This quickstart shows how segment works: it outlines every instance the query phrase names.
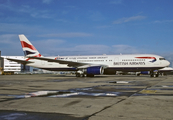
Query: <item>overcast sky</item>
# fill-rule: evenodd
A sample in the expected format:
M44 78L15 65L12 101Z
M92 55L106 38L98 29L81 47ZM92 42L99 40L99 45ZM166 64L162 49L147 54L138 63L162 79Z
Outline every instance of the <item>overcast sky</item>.
M173 0L0 0L0 50L2 51L2 55L8 56L17 55L19 56L24 54L18 37L19 34L24 34L43 56L70 55L85 55L108 54L127 54L142 53L162 55L172 62L173 58Z

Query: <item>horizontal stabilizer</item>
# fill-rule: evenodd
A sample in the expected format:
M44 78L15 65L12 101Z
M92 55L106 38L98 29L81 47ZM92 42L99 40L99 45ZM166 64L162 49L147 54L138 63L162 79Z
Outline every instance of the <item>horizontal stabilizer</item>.
M18 59L6 58L8 60L13 61L18 63L25 64L33 63L33 62L22 60Z

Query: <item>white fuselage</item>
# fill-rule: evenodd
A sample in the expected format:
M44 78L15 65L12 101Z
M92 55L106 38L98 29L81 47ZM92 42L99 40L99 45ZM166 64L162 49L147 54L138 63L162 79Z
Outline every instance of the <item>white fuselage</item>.
M157 55L147 54L135 54L131 55L105 55L79 56L67 56L51 57L48 58L57 59L68 61L70 61L82 63L87 63L96 65L100 66L101 65L107 66L106 69L114 70L129 71L139 71L154 70L163 68L167 66L169 66L170 63L162 57ZM73 67L70 67L65 64L61 64L53 62L49 62L42 60L31 59L28 61L32 61L34 63L31 63L27 64L27 65L39 68L56 71L76 71L77 69Z

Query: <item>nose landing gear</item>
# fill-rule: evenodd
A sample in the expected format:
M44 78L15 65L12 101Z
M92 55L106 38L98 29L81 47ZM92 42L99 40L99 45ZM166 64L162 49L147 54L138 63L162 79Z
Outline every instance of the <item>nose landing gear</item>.
M159 76L159 72L157 71L150 71L150 77L158 77Z

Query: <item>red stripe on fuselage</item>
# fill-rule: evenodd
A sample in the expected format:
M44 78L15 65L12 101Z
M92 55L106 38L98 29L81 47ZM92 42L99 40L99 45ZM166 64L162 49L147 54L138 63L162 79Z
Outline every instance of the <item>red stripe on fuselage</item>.
M33 45L29 45L29 44L23 41L21 41L22 48L29 48L33 50L37 50L36 49Z
M136 57L134 58L146 59L157 59L154 57Z

